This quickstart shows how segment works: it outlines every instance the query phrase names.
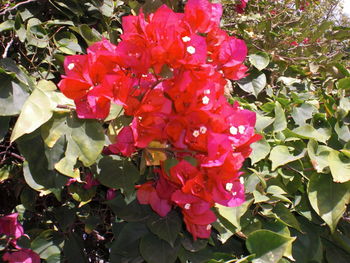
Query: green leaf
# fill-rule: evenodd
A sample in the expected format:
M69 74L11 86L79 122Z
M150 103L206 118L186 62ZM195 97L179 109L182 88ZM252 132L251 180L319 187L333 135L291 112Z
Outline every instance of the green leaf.
M0 116L9 116L16 115L20 113L23 105L27 99L29 95L25 89L25 86L17 81L13 80L11 76L0 72L0 84L1 82L0 91Z
M11 137L12 142L25 134L31 133L45 123L52 117L53 111L58 104L51 99L53 91L49 90L40 89L40 83L38 86L29 97L24 104L19 117L14 127ZM42 83L47 81L43 81Z
M240 221L241 217L246 213L253 200L254 199L251 199L247 200L241 205L237 207L228 207L217 204L215 205L216 209L215 211L218 218L223 225L233 233L235 233L241 230L241 226Z
M160 238L166 241L172 246L174 246L176 240L181 229L182 223L180 218L177 213L178 212L172 211L165 216L166 217L161 217L157 215L152 216L147 222L147 225L151 231L155 234Z
M316 174L316 173L311 176L308 186L308 196L312 207L316 212L327 224L330 228L333 233L336 228L338 222L341 217L345 211L346 206L349 202L350 194L350 183L334 183L332 179L331 175L325 174Z
M141 239L140 246L140 253L147 263L157 263L161 262L172 263L176 261L177 257L177 253L180 247L179 244L174 247L172 247L165 241L160 239L156 236L152 234L148 234Z
M275 106L275 120L273 124L274 130L274 132L279 132L285 130L287 127L287 123L284 111L281 105L278 101L276 101Z
M10 119L12 118L8 117L4 116L6 117L0 117L0 143L4 138L5 136L8 132Z
M89 189L85 189L82 185L75 184L71 184L68 188L70 194L72 195L73 199L84 204L90 202L95 195L96 193L96 187L93 187Z
M71 177L76 177L75 165L78 158L83 164L83 165L88 167L95 163L103 148L105 139L103 129L100 123L95 120L88 120L78 119L75 115L69 114L63 115L55 114L52 120L43 126L41 130L44 139L48 146L54 145L56 143L57 139L64 135L67 141L67 145L64 158L55 164L55 169L64 174Z
M188 251L183 248L180 248L180 250L178 256L181 262L182 263L189 263L187 262L196 263L203 263L208 262L208 260L212 258L213 251L212 253L212 251L208 249L204 249L197 252L192 252Z
M93 29L91 29L87 24L83 24L76 27L72 27L73 30L80 34L87 43L89 46L96 42L100 41L102 38L102 37L97 30Z
M5 58L0 60L0 67L4 70L9 74L16 77L16 78L20 83L25 85L27 89L28 88L30 89L34 88L34 84L31 78L19 68L13 60L9 58Z
M66 262L71 263L78 262L85 263L89 262L85 254L84 249L84 245L83 240L78 234L74 233L71 232L68 237L65 241L64 246L64 252L63 250L64 258L68 261Z
M318 262L322 262L323 255L324 251L321 242L320 234L324 231L324 229L314 224L303 217L299 217L300 223L303 232L294 231L292 228L292 235L297 238L293 244L293 257L295 258L295 262L301 263Z
M101 11L102 15L109 17L111 17L113 15L114 7L114 2L111 0L104 0L102 6L99 6L99 10Z
M256 115L257 119L256 122L255 127L258 132L264 132L262 131L274 122L274 118L268 117L269 116L264 116L258 113Z
M280 201L273 209L272 211L276 214L276 218L285 224L296 229L301 232L302 231L300 227L299 223L295 217L288 208L284 206Z
M312 105L307 103L303 103L300 107L294 107L292 112L291 115L297 125L301 126L305 124L307 120L311 119L314 112L317 111L315 107Z
M111 262L116 262L116 258L124 257L127 259L131 259L136 258L140 255L139 250L140 239L149 232L145 224L143 223L138 223L131 222L125 224L121 231L114 242L112 243L111 252Z
M277 145L279 146L275 146L271 151L269 158L271 160L272 164L272 165L271 169L274 170L278 167L294 161L300 159L305 156L306 150L305 148L300 154L296 155L291 154L288 147L283 145Z
M265 88L267 82L266 79L266 75L263 73L257 74L259 75L252 74L245 78L238 81L237 82L237 83L241 89L248 93L249 93L257 97L260 92Z
M259 191L255 190L253 192L254 199L254 203L256 203L265 202L269 200L269 196L268 198L267 196L260 193Z
M65 184L67 180L65 177L59 174L55 171L49 165L50 162L54 162L53 160L57 159L61 156L62 150L64 151L62 144L57 144L58 150L54 150L53 154L50 154L44 144L40 136L37 132L35 132L29 135L25 135L17 141L17 145L19 149L21 154L25 157L24 167L23 171L25 180L29 186L38 191L52 189L62 189Z
M54 231L55 230L46 230L42 232L41 232L39 236L38 236L32 241L31 246L32 250L38 254L39 254L40 258L45 259L46 259L54 255L60 255L62 248L63 244L63 240L59 233Z
M126 160L119 160L114 158L110 156L105 156L99 161L98 166L100 170L97 177L100 183L108 187L113 188L122 189L124 193L128 196L132 195L134 191L134 183L138 180L140 175L138 170L130 161Z
M61 31L54 35L54 41L59 50L65 54L72 55L76 54L78 51L78 53L82 53L83 52L81 47L78 43L78 39L73 33Z
M344 183L350 180L350 159L343 156L338 152L334 150L332 151L331 151L328 157L329 166L330 168L334 183L335 182L340 183Z
M337 81L337 87L340 89L350 89L350 77L346 77L346 78L341 79Z
M326 131L326 132L321 129L315 129L312 125L308 124L305 125L300 127L299 127L291 131L292 135L303 139L313 139L320 142L326 143L326 142L330 137L331 133Z
M337 122L334 128L334 129L338 136L338 138L345 142L346 142L350 141L350 133L349 126L344 124L341 127L339 122Z
M254 66L260 71L267 67L269 63L269 56L267 53L263 52L257 52L257 53L249 55L249 59L250 63Z
M252 162L252 164L254 164L265 158L269 153L271 148L269 144L266 140L265 138L264 138L260 140L252 144L251 143L252 152L250 156L250 158Z
M320 173L324 171L325 168L329 166L328 157L330 153L330 152L334 150L332 149L327 146L322 145L318 145L317 141L313 140L310 140L307 146L308 154L311 160L311 162L315 170Z
M14 20L7 20L5 21L0 24L0 32L6 31L8 30L12 30L14 28L15 22Z
M276 233L268 230L257 230L249 235L246 241L246 246L250 253L255 254L255 259L251 262L260 263L277 263L281 259L287 248L295 239L295 238L282 235Z
M37 46L35 47L41 48L45 48L48 46L49 42L49 36L47 32L42 25L41 21L39 19L35 18L30 18L27 23L26 36L27 41L28 45Z

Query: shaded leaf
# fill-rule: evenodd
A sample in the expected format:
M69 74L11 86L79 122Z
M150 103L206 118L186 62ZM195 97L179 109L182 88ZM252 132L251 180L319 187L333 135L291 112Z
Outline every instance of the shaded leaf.
M148 234L141 239L140 246L140 252L142 256L146 261L148 263L171 263L175 262L177 257L177 253L180 247L179 244L174 247L172 247L165 241L160 239L156 236L152 234Z
M246 245L250 253L255 254L255 259L251 262L262 263L277 263L282 257L287 248L295 239L295 238L282 235L276 233L268 230L257 230L249 235L246 241Z
M129 196L134 192L134 186L135 182L139 179L139 172L137 168L130 162L126 160L122 160L114 158L110 156L106 156L101 159L98 164L98 169L99 167L100 171L96 178L104 185L111 188L122 189L125 194Z
M308 196L312 207L316 212L327 224L330 228L333 233L336 228L338 222L341 217L345 211L346 206L349 202L350 194L350 183L334 183L331 176L327 174L316 174L316 173L311 176L308 186Z
M51 100L51 96L52 90L44 90L37 87L29 97L24 104L19 117L16 123L11 136L11 141L14 141L25 134L32 132L48 121L52 117L53 111L56 107L57 103Z
M157 215L155 215L152 217L148 219L147 224L150 230L160 238L166 241L173 247L176 240L181 229L182 223L180 218L176 212L174 211L169 212L165 217L161 217Z
M245 78L238 81L237 82L237 83L241 89L248 93L249 93L257 97L260 92L265 88L267 82L266 81L266 75L263 73L261 73L256 76L252 74Z

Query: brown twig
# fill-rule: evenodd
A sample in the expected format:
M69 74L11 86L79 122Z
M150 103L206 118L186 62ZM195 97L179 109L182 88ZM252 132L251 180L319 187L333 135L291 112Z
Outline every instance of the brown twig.
M16 9L20 6L26 4L33 2L39 1L37 0L27 0L22 2L21 2L10 8L5 9L4 11L0 12L0 16L1 15L7 14L6 13Z
M13 42L13 39L11 39L7 44L4 50L4 52L2 56L2 58L6 58L9 50Z

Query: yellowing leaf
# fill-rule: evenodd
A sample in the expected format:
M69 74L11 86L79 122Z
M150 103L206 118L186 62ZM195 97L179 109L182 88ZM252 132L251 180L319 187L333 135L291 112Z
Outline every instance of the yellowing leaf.
M167 157L164 150L162 149L166 149L166 145L165 143L161 143L157 141L152 141L148 146L146 149L147 152L146 157L146 165L151 166L156 165L160 165L161 160L162 161L164 161L168 158Z

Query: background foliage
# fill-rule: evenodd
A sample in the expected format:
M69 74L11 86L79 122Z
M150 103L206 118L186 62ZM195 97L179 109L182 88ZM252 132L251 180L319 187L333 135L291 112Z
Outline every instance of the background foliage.
M249 48L250 76L232 84L227 93L232 101L237 99L246 108L255 111L258 117L256 129L264 138L253 145L253 153L245 165L246 202L241 207L231 208L217 206L215 210L219 219L210 239L194 241L185 230L178 213L174 211L164 218L159 217L148 206L140 205L135 199L134 185L142 182L142 176L152 172L137 159L128 159L101 155L103 147L109 143L118 127L128 120L118 117L120 109L114 109L105 122L78 119L74 113L72 102L59 93L55 85L63 72L63 59L68 55L83 53L88 46L104 37L116 43L121 32L121 17L136 13L141 7L147 12L153 11L163 3L178 11L182 11L183 3L176 0L134 1L88 0L29 1L2 1L0 16L1 58L0 66L0 216L18 211L26 234L19 242L20 246L33 249L46 262L194 262L338 262L350 262L350 213L347 207L350 197L350 70L350 29L348 19L339 15L338 1L327 0L317 1L288 0L284 1L250 0L244 14L237 14L234 1L224 1L223 29L245 40ZM9 249L4 239L0 239L0 255ZM86 182L92 177L100 182L87 189ZM109 189L116 189L114 199L105 197ZM68 179L76 180L67 187Z

